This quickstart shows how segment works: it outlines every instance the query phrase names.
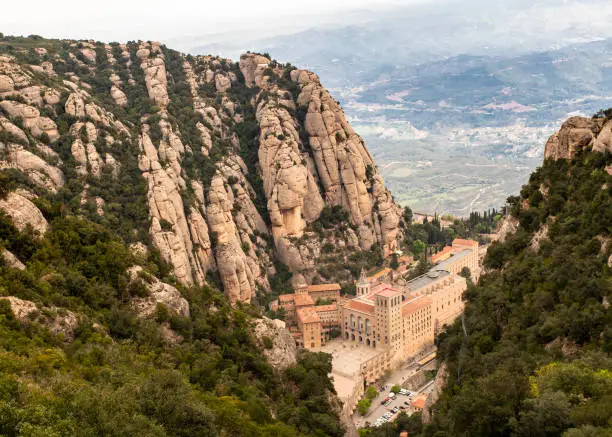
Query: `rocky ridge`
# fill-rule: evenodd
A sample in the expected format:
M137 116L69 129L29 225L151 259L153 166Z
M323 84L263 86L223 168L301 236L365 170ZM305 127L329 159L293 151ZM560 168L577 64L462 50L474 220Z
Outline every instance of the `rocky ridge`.
M38 194L63 192L76 198L79 211L95 221L120 220L126 215L120 199L111 195L113 185L127 179L137 186L145 181L139 198L147 202L148 237L137 231L122 235L129 243L138 241L158 250L178 281L186 285L203 284L218 274L218 282L232 302L249 302L258 291L266 292L277 259L308 282L317 276L315 266L325 243L360 251L377 247L387 255L399 248L401 212L383 182L363 141L348 124L341 108L313 73L279 64L263 55L244 54L238 63L216 57L183 55L155 42L104 44L91 41L58 41L43 48L17 50L0 56L0 167L20 171L29 182L27 189ZM349 215L343 231L325 239L311 229L326 207L340 207Z

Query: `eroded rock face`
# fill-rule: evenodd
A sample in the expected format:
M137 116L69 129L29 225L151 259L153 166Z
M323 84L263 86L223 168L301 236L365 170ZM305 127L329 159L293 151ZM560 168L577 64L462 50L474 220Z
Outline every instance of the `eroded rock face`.
M165 168L161 165L158 152L147 133L143 132L140 138L141 154L139 160L139 165L144 177L148 182L148 198L149 210L152 220L150 231L151 238L154 244L160 251L163 258L173 266L177 279L186 284L202 283L205 275L203 265L195 260L204 260L204 265L208 265L208 260L210 256L210 242L206 240L201 240L196 236L208 236L208 231L198 211L192 209L188 222L180 190L186 186L185 182L172 165ZM179 153L175 148L170 154L170 142L165 147L165 153L178 159ZM192 235L190 231L190 223L200 231ZM199 245L194 250L194 244Z
M112 85L110 92L111 96L114 100L117 105L122 106L127 106L128 102L128 100L126 94L116 85Z
M278 370L283 370L297 363L296 357L297 351L295 340L292 335L286 328L285 322L275 319L264 318L255 320L254 333L261 345L265 355L270 365ZM271 341L271 347L267 347L268 341ZM270 340L264 340L265 337Z
M47 189L52 192L55 192L64 185L64 176L61 170L47 162L38 156L27 150L25 150L23 146L15 144L10 144L4 147L0 142L0 152L4 152L4 156L0 156L0 166L10 168L16 168L24 174L33 182Z
M218 174L213 177L208 195L207 219L211 234L215 242L215 256L219 273L224 285L224 291L232 303L239 301L249 302L255 290L255 273L252 269L253 265L247 261L247 258L242 249L236 226L232 217L233 205L231 191L227 190L222 176Z
M59 138L59 133L56 124L50 118L41 116L39 110L34 107L15 101L6 100L0 102L0 107L12 118L22 117L23 121L23 125L27 128L29 128L34 136L38 137L44 133L47 134L50 140L54 141Z
M84 184L75 202L83 212L112 218L121 207L101 186L108 182L107 176L121 178L133 172L130 154L138 154L138 167L147 184L146 197L150 221L149 242L172 267L176 279L187 286L205 284L207 272L218 271L224 290L232 302L249 302L257 291L270 289L268 275L276 273L271 258L277 255L295 272L311 281L324 244L342 248L368 248L376 242L390 252L395 246L398 211L377 172L362 141L349 127L338 105L311 72L299 71L291 76L298 86L280 90L289 78L284 67L261 55L244 55L238 68L232 61L212 56L178 56L156 42L142 42L120 45L74 42L65 47L71 61L53 71L63 60L50 51L41 66L18 65L12 57L0 56L0 128L6 141L0 145L0 166L18 169L33 182L55 193L66 183L61 168ZM349 213L351 226L322 239L309 228L326 206L340 205ZM250 150L249 169L240 157L245 137L237 125L243 121L259 123L260 137L247 139L259 150ZM151 107L134 118L129 111L135 86L145 90ZM108 77L109 85L102 90L86 83L85 70ZM192 100L194 113L178 113L169 100L180 97ZM151 311L151 300L139 302L144 312ZM40 73L59 76L58 80L42 80ZM257 181L257 192L248 181ZM112 102L127 109L118 111ZM307 113L305 121L296 114ZM66 160L66 147L72 156ZM264 181L262 195L259 178Z
M268 94L257 105L257 117L260 127L259 160L275 242L281 259L294 271L308 269L317 256L315 247L307 244L296 245L294 239L302 239L308 224L316 220L325 205L340 206L349 213L350 220L357 230L356 234L360 248L368 250L375 243L379 243L387 255L397 249L401 212L377 172L372 158L361 139L348 124L339 105L321 85L317 76L308 71L298 70L291 71L291 79L300 85L301 90L296 105L306 110L304 126L309 142L304 145L298 131L299 125L287 108L296 108L291 94L279 88L265 76L270 61L258 55L242 55L240 65L247 84L259 86Z
M38 208L27 198L15 192L10 192L5 199L0 199L0 209L4 211L11 219L15 227L20 231L26 231L29 225L33 230L41 235L47 231L48 227L48 223Z
M293 119L287 110L269 103L259 107L257 115L261 130L260 137L259 160L271 220L273 235L277 243L288 237L300 238L307 225L318 217L324 205L315 177L309 169L299 149L299 136ZM297 269L304 268L294 263L293 268Z
M608 120L602 128L597 137L594 143L593 147L593 151L602 153L606 151L612 152L612 120Z
M423 409L422 416L422 422L425 424L431 423L432 417L431 407L437 402L441 395L446 383L448 376L448 372L447 367L444 362L440 367L436 375L434 382L433 388L426 400L425 405Z
M4 132L11 135L24 144L28 143L28 139L24 131L18 127L6 118L0 115L0 132Z
M597 138L597 134L601 129L603 125L603 120L580 117L572 117L562 124L561 129L550 138L545 147L545 159L571 159L577 151L586 149L593 146Z
M394 202L376 169L371 155L360 138L348 123L340 106L321 85L317 76L313 73L302 70L293 70L290 77L301 85L302 90L298 98L298 106L307 107L304 127L309 136L309 145L326 202L333 205L339 205L348 211L351 221L356 227L362 249L369 249L373 243L379 242L387 254L396 250L401 210Z
M245 54L240 57L240 67L245 79L245 83L247 87L260 86L264 71L270 63L270 60L264 56L255 54Z
M77 327L78 327L79 321L76 314L66 309L53 307L46 307L39 309L34 302L23 300L13 296L7 297L0 297L0 300L4 300L8 301L14 316L20 323L27 324L35 322L40 324L56 335L61 335L67 341L72 341Z
M183 298L180 292L174 287L161 281L150 274L143 274L143 269L139 266L128 268L128 273L132 281L141 280L144 284L150 294L148 297L138 298L134 298L131 304L133 310L137 313L139 317L149 317L154 315L157 309L158 304L163 304L171 311L183 317L189 317L190 313L188 301Z
M519 220L516 218L511 216L507 216L502 219L497 232L493 238L494 241L498 241L502 243L511 235L515 233L518 228L519 224Z
M137 57L141 60L141 67L144 73L147 90L150 98L157 104L161 106L166 106L169 102L167 87L167 77L164 59L160 56L150 57L151 53L157 54L161 54L159 47L159 43L153 43L151 46L147 43L141 43L140 48L137 53Z
M2 249L2 251L0 255L8 267L13 268L20 270L25 270L25 265L13 254L9 251L5 249Z

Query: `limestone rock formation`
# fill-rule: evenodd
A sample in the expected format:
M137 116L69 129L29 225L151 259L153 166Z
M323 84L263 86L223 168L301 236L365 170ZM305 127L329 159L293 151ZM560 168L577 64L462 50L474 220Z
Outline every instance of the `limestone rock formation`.
M23 144L27 143L28 139L24 131L15 125L8 119L0 115L0 132L4 132L12 136L18 140Z
M11 219L15 227L20 231L24 231L28 229L28 225L34 231L42 235L47 231L48 227L47 221L37 207L27 198L15 192L10 192L5 199L0 199L0 210L3 210Z
M532 238L530 244L530 246L536 253L539 249L542 241L548 238L548 224L543 224L537 232L535 232Z
M314 267L312 263L318 256L316 248L305 233L308 225L317 219L325 205L340 206L349 213L350 220L357 230L356 236L361 249L369 249L375 243L379 243L387 255L397 250L401 212L377 172L372 158L361 139L348 124L339 105L321 85L316 74L302 70L293 70L290 74L291 80L299 84L300 92L295 103L291 94L275 85L274 77L284 73L273 70L270 74L270 60L260 55L248 54L241 57L240 66L247 86L260 86L265 92L257 105L256 117L260 127L259 148L259 161L275 243L281 260L294 271L300 271ZM305 113L303 124L290 113L296 109L296 103ZM307 145L299 132L302 128L307 136ZM295 240L301 240L304 244L296 245Z
M571 159L577 151L586 149L593 146L596 141L598 134L602 129L604 123L604 119L595 119L580 117L572 117L562 124L561 129L550 138L546 144L545 149L545 158L560 159ZM606 143L600 141L597 148L606 147L610 137L610 125L605 131L604 136Z
M157 104L161 106L167 105L169 101L167 86L167 78L164 58L158 55L162 53L159 48L159 43L153 43L150 45L147 43L142 43L137 53L137 57L141 60L141 67L144 73L147 90L150 98Z
M261 343L264 350L264 354L271 366L278 370L283 370L297 362L296 358L297 350L295 341L290 333L287 329L283 321L276 319L262 318L264 319L257 319L254 329L255 336ZM271 348L266 345L267 342L271 342Z
M231 191L227 190L222 176L218 174L213 177L208 195L207 218L211 234L215 242L215 256L219 273L223 282L225 291L232 303L239 301L248 301L255 290L255 274L242 249L235 223L232 218L233 201Z
M247 87L260 86L264 71L268 66L271 60L264 56L255 54L245 54L240 57L240 67L245 79L245 83Z
M49 118L40 115L40 111L34 107L15 101L6 100L0 102L0 108L10 115L11 118L15 118L19 117L23 119L23 125L31 130L32 134L37 137L41 136L43 133L47 134L51 141L58 139L59 135L56 124Z
M4 262L8 267L17 269L21 270L25 270L26 266L13 254L9 251L5 249L2 249L2 251L0 255L4 261Z
M46 307L40 308L33 302L21 299L13 296L7 297L0 297L0 300L4 300L8 301L14 316L18 321L24 324L34 323L38 323L45 327L51 332L56 335L60 335L67 341L72 341L77 327L78 327L79 321L76 314L66 309L53 307Z
M182 296L176 288L159 280L146 272L140 266L136 266L129 269L128 273L132 281L137 281L139 280L143 282L150 295L148 297L134 298L131 304L134 311L141 317L149 317L155 314L158 304L163 304L170 310L179 315L185 317L189 317L190 311L188 302Z
M500 223L497 231L493 239L494 241L498 241L501 243L503 243L509 235L514 234L518 228L519 222L517 218L508 215L508 216L504 217Z
M148 218L138 218L138 227L148 221L148 236L140 229L122 230L129 241L136 236L146 246L154 247L171 267L174 277L184 285L204 285L212 272L231 302L250 302L255 294L270 289L269 275L275 275L277 259L287 264L292 272L309 282L315 279L323 247L369 249L376 243L388 254L397 248L401 211L387 191L364 144L345 119L342 109L313 73L284 66L266 56L251 54L242 55L239 64L213 56L189 56L170 50L158 42L100 43L93 41L65 41L60 55L48 45L30 53L43 58L38 66L22 60L19 53L0 57L0 168L18 169L38 189L57 194L71 177L68 193L80 186L73 204L93 221L131 223L141 212L121 203L145 200ZM348 213L349 222L323 236L313 230L325 207L339 207ZM137 302L142 313L150 314L156 301L152 298ZM113 179L123 186L113 189Z
M118 86L114 85L111 88L111 89L110 93L116 104L120 106L127 106L128 102L127 96L126 95Z
M438 370L436 377L434 381L433 388L429 395L428 395L423 409L422 416L422 422L426 424L431 422L432 416L431 408L437 401L440 397L445 386L448 376L448 372L447 367L445 363L443 363Z
M401 211L393 201L374 165L373 159L363 142L348 123L340 106L321 85L317 76L313 73L302 70L293 70L290 77L301 85L301 92L298 98L298 105L307 109L304 123L304 127L309 136L309 143L326 202L344 207L349 213L351 221L357 227L361 248L368 249L374 242L379 242L387 254L397 249L397 241Z
M15 168L22 172L28 179L52 192L55 192L64 185L64 175L62 171L56 167L48 163L40 157L27 150L21 145L13 144L9 144L5 146L0 143L0 167Z
M612 120L608 120L605 124L601 129L593 145L593 151L596 151L602 153L606 151L612 152Z

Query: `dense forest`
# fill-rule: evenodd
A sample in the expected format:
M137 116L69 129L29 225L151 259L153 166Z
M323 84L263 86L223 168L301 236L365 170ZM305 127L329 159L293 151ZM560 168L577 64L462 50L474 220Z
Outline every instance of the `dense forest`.
M251 332L253 318L260 315L253 306L232 308L221 292L210 287L188 288L175 284L191 304L189 318L173 314L160 303L154 318L138 318L130 308L131 299L146 293L141 282L130 281L126 274L128 266L139 264L158 275L168 270L155 254L139 259L109 230L84 218L61 216L61 204L49 204L45 211L52 227L42 238L30 232L19 232L4 214L0 214L0 248L7 248L27 264L27 270L12 269L0 262L0 295L9 295L36 303L39 310L29 316L31 321L25 324L16 319L7 300L0 299L0 436L213 436L246 435L251 436L344 435L329 396L333 389L327 375L331 368L331 359L328 355L304 352L299 355L297 364L280 373L271 368ZM78 324L71 339L49 331L47 322L68 312L78 315ZM168 327L183 340L173 345L167 338Z

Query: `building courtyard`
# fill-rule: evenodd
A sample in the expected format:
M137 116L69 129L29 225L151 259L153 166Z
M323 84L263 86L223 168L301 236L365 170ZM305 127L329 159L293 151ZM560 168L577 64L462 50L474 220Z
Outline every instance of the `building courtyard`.
M452 324L464 309L463 294L467 287L467 280L459 274L466 268L476 276L479 271L478 258L478 242L470 240L455 239L452 244L434 259L436 263L429 272L400 285L388 283L389 275L376 275L369 277L363 271L356 285L356 296L341 296L339 284L323 284L298 287L294 293L280 296L275 308L284 308L287 325L298 346L315 351L327 352L332 355L334 385L347 413L352 413L367 384L373 384L386 374L398 368L404 363L432 350L435 336L447 325Z

